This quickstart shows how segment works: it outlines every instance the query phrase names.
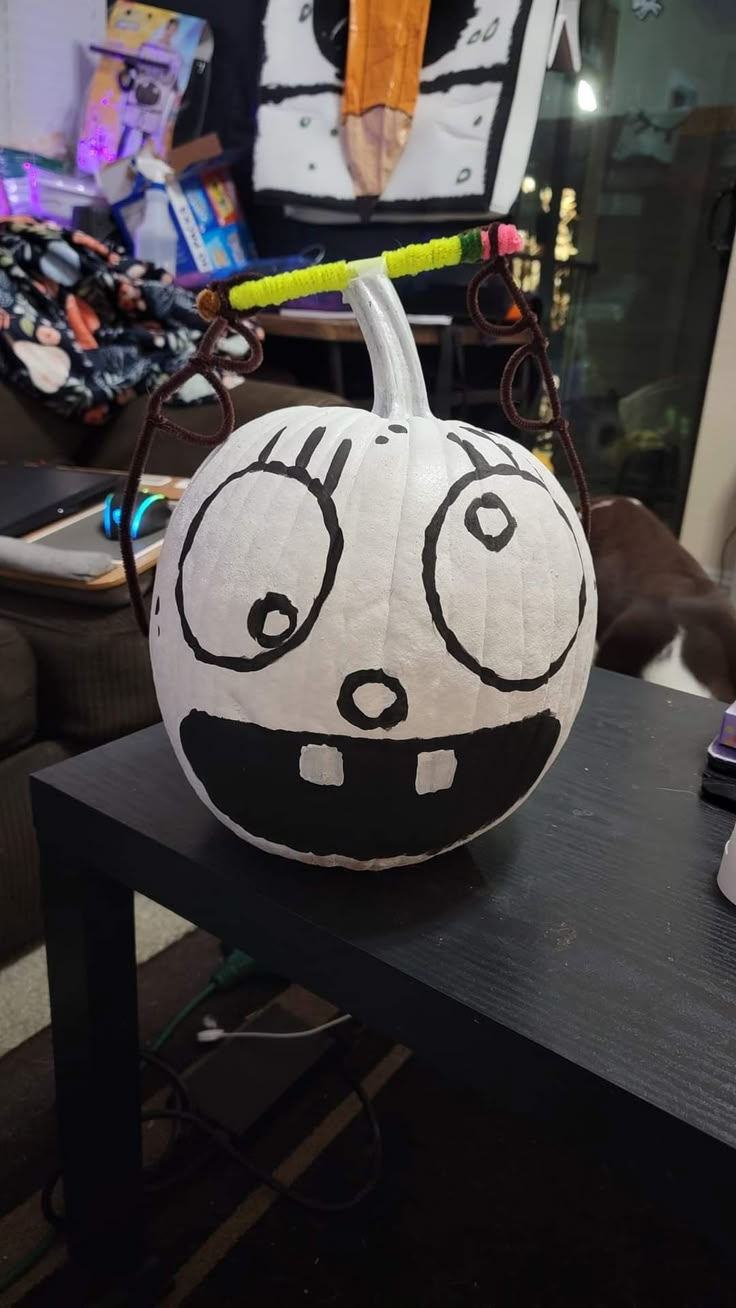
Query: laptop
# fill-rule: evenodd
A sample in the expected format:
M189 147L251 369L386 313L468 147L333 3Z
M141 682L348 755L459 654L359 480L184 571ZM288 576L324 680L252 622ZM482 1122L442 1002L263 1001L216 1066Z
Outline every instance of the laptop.
M0 534L18 538L96 502L102 503L109 492L117 488L125 480L118 475L40 465L0 465Z

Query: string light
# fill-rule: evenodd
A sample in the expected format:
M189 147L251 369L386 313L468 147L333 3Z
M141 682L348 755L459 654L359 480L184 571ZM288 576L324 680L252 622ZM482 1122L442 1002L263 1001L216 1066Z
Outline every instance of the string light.
M580 110L587 113L597 112L598 107L598 102L596 94L591 83L584 78L580 78L577 83L577 103Z

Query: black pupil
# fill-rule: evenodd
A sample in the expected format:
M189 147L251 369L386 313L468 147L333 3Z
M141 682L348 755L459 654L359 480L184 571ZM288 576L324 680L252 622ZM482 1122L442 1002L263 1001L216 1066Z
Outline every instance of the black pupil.
M517 524L507 507L494 492L487 492L472 501L466 510L464 517L465 526L469 533L491 552L497 552L503 549L511 539L516 529ZM483 518L487 518L486 514L481 515L483 510L498 510L504 518L504 525L498 529L490 531L484 529ZM491 518L494 528L498 522L498 516L494 513Z
M251 607L247 620L247 630L252 637L263 649L275 648L283 644L296 630L298 614L296 608L286 596L269 591L265 596L255 601Z

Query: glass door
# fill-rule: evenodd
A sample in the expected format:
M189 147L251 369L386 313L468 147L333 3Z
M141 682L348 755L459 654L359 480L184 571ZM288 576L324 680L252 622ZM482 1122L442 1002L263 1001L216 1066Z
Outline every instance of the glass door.
M736 5L733 0L581 0L582 69L580 73L548 72L540 115L516 217L526 236L526 257L517 267L527 289L539 295L549 331L553 362L593 494L635 495L676 529L680 529L736 220Z

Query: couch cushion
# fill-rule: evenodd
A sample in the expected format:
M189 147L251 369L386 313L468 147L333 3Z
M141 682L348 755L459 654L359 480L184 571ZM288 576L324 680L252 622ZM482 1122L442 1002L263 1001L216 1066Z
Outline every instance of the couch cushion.
M0 381L0 458L11 461L40 459L53 463L71 462L75 460L79 447L89 434L89 427L78 420L66 418L52 411L37 400L23 395Z
M141 636L129 606L114 610L93 608L49 598L44 598L0 590L0 618L10 619L32 647L37 667L38 730L45 736L66 738L84 746L134 731L159 719L152 679L147 641Z
M34 734L36 727L36 672L34 656L28 643L18 629L11 623L0 621L0 758L26 743Z
M306 389L293 385L248 379L230 393L234 408L236 428L261 415L294 405L344 405L345 401L326 392ZM140 398L124 408L111 426L91 432L79 455L80 461L99 468L127 469L144 420L147 400ZM208 449L161 432L156 436L146 466L148 472L190 476L209 453ZM208 403L189 407L170 407L167 411L173 420L199 434L216 431L219 420L219 406Z
M6 962L8 958L35 943L42 934L39 898L38 869L38 853L32 819L29 780L30 774L67 758L69 753L63 746L54 742L36 742L0 762L0 867L3 871L0 886L0 964Z

